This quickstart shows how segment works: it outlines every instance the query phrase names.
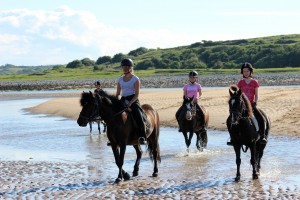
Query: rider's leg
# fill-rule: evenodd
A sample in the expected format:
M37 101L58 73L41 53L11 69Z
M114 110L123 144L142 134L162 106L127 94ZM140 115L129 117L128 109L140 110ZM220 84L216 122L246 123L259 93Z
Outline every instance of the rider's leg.
M133 103L131 106L132 112L137 123L138 127L138 131L139 143L141 144L145 144L146 142L146 126L143 119L142 108L140 108L138 103Z
M253 115L252 117L251 115L251 119L255 127L257 132L259 131L259 129L258 122L255 116Z
M259 120L261 124L259 125L257 122L257 120L256 120L257 126L261 127L258 129L260 129L259 131L261 139L261 141L264 145L265 144L268 142L265 135L265 120L260 111L259 113L259 110L257 110L256 106L253 110L254 115L255 117L253 118L258 119L259 119Z

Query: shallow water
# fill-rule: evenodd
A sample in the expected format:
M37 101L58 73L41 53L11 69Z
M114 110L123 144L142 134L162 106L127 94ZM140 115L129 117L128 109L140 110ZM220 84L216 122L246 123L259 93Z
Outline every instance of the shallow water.
M85 169L90 176L101 177L102 179L113 178L117 176L118 170L115 164L111 148L106 146L107 138L105 134L98 135L96 123L90 136L88 127L79 127L75 121L66 119L61 117L49 117L45 115L33 115L25 111L24 109L46 101L49 99L28 99L26 100L0 101L0 125L1 129L0 136L0 161L7 160L55 161L72 163L79 162L86 163L88 167ZM225 145L228 138L228 133L219 131L208 130L208 147L202 152L198 152L195 145L195 141L196 137L193 138L189 153L187 153L182 134L177 132L177 130L172 128L161 128L160 143L161 157L162 161L159 167L159 177L163 179L175 178L179 180L187 180L193 178L198 178L202 185L185 185L179 186L189 188L215 186L224 185L231 182L236 173L235 156L233 148ZM300 139L293 137L274 137L270 136L261 164L262 165L260 180L261 185L265 182L293 187L300 186L300 158L299 153ZM252 168L250 164L250 152L242 153L242 162L241 167L242 181L251 179L252 175ZM140 167L140 176L151 176L153 168L153 166L146 152L145 145L142 148L144 152ZM128 146L125 158L124 169L130 173L132 172L136 156L133 147Z

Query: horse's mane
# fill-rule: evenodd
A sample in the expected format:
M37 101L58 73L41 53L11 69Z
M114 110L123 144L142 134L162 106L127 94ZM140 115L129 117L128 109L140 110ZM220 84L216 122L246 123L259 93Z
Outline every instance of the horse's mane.
M249 116L253 116L253 112L251 104L247 96L241 91L241 95L242 99L245 103L246 109L248 113ZM238 95L238 91L241 90L235 85L231 85L230 88L233 92L234 90L234 94L237 95Z
M108 93L104 91L104 92L99 95L110 100L112 102L108 104L110 104L117 108L118 109L123 109L124 107L123 102L120 100L114 95L108 94Z

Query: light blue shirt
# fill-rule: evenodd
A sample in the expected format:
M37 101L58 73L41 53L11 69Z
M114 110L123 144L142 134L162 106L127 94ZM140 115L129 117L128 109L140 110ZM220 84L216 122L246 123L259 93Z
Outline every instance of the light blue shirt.
M119 77L118 82L119 83L121 88L122 96L126 97L127 96L133 95L135 94L135 90L134 85L137 80L139 80L139 78L137 76L133 75L133 76L129 81L125 82L123 78L124 78L124 74L123 76Z

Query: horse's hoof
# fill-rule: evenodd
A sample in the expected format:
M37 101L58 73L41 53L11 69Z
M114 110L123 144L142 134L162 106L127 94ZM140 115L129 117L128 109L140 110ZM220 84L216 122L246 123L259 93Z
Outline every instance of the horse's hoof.
M157 177L158 175L158 173L156 172L152 174L152 177Z
M240 177L236 177L235 180L235 182L239 182L240 181Z
M136 171L134 171L132 175L133 177L138 176L138 172Z
M127 173L123 174L123 177L125 181L129 180L130 179L130 175L126 172Z
M120 182L121 182L121 178L117 178L117 180L116 178L114 183L116 183L116 184Z
M259 179L258 178L258 174L253 174L253 180Z

